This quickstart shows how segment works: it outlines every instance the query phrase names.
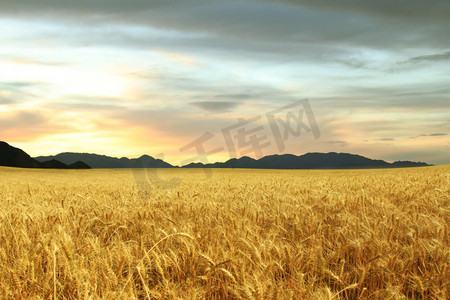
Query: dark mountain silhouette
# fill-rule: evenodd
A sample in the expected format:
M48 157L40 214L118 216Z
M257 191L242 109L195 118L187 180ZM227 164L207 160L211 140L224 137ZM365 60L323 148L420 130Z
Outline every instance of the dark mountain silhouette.
M57 160L53 159L42 161L38 161L30 157L27 153L20 149L9 145L9 144L0 140L0 166L18 167L27 168L34 168L57 169L90 169L91 167L83 162L79 161L69 165L63 163Z
M41 168L56 169L67 169L71 168L67 165L57 160L53 159L48 161L42 162L41 161L40 166Z
M91 169L91 167L85 163L80 161L78 161L72 164L68 165L57 160L53 159L50 160L42 162L40 162L40 168L53 169Z
M351 169L374 168L391 168L410 167L431 166L425 163L405 161L400 161L391 163L381 160L376 160L353 154L332 152L330 153L309 153L298 156L290 154L266 156L258 160L245 156L238 159L234 158L224 162L219 162L207 164L199 163L191 163L181 168L243 168L266 169ZM124 157L118 158L102 155L83 153L62 153L55 156L45 156L37 157L36 160L41 161L47 161L53 159L60 161L66 164L70 164L76 161L82 161L88 164L94 168L175 168L172 165L161 160L145 155L138 158L131 159Z
M3 166L15 167L32 168L36 168L40 167L39 162L35 160L22 150L11 146L7 143L2 141L0 143L0 165Z
M77 161L81 161L87 164L93 168L173 168L174 166L162 160L153 158L152 156L144 155L138 158L130 159L125 157L119 158L111 157L103 155L94 154L86 153L72 153L68 152L66 153L61 153L57 155L53 156L44 156L36 157L35 159L40 162L46 161L50 160L55 159L69 165Z
M421 162L402 161L397 161L393 163L392 162L392 167L397 168L406 168L410 167L425 166L431 166L431 165Z
M81 161L77 161L77 162L71 164L68 166L72 169L91 169L91 167L85 163Z
M196 163L192 163L182 167L187 168L244 168L267 169L351 169L374 168L391 168L410 167L431 166L428 164L420 162L400 161L391 163L381 160L374 160L358 155L342 153L329 152L331 153L308 153L300 156L296 156L291 154L277 155L266 156L257 160L245 156L238 159L234 158L227 161L208 164Z

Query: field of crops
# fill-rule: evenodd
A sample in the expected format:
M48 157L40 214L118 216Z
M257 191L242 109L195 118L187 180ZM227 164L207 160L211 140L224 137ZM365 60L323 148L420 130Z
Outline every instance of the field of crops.
M61 171L0 168L0 298L33 299L400 299L449 299L450 277L450 244L449 234L450 212L450 166L444 166L410 169L329 171L232 170L216 169L208 176L201 170L158 170L162 179L179 178L171 187L150 189L148 185L159 184L154 174L148 177L144 169L135 174L130 170L71 170Z

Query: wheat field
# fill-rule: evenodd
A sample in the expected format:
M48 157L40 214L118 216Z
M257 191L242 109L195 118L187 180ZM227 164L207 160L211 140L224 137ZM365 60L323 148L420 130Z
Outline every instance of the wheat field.
M449 225L450 219L450 165L414 169L323 171L293 170L236 170L214 169L209 176L199 169L157 170L162 178L180 178L179 185L164 189L147 189L137 185L135 178L153 183L146 170L57 170L35 170L0 168L0 294L2 299L449 299L450 269Z

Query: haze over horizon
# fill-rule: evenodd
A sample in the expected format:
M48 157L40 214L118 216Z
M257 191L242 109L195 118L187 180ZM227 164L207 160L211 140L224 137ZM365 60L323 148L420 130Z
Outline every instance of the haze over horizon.
M448 37L450 2L444 0L378 1L374 2L351 0L336 2L304 0L263 1L153 1L110 1L25 0L12 2L1 1L0 20L0 139L34 156L53 155L63 152L86 152L128 158L164 153L164 160L176 165L196 155L194 149L179 150L207 132L211 133L204 149L215 152L207 158L211 162L230 159L230 148L222 130L235 125L239 119L258 119L253 123L265 129L255 133L268 145L255 152L236 140L236 156L257 156L287 153L299 155L308 152L346 152L388 161L407 160L439 164L450 164L450 41ZM289 135L281 151L266 114L302 99L308 99L320 133L316 135L303 128L300 136ZM296 119L286 116L285 122L294 124ZM309 125L306 113L302 120ZM235 132L228 137L236 138Z

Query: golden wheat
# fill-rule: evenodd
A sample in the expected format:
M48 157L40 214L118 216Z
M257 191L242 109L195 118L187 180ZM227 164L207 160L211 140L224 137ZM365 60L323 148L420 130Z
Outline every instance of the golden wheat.
M209 179L202 170L157 170L162 178L180 177L181 184L171 189L138 189L132 170L69 170L61 171L0 168L0 296L5 299L254 299L449 299L450 271L449 223L450 219L450 165L412 169L327 171L233 170L215 169Z

